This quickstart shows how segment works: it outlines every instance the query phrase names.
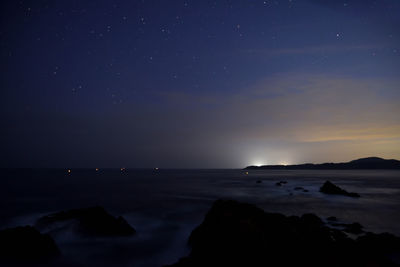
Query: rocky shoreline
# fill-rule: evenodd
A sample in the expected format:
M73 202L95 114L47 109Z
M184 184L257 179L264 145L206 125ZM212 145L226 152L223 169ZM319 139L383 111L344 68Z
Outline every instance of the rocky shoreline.
M253 205L245 203L241 203L231 200L218 200L213 205L201 225L194 229L189 238L188 243L192 249L190 255L181 259L169 267L208 266L357 266L398 266L400 253L400 238L388 233L376 234L362 231L362 226L357 223L345 225L345 230L339 230L326 223L314 214L305 214L300 217L296 216L287 216L277 213L268 213ZM330 221L336 221L336 218L331 217ZM352 238L346 233L353 233Z
M62 257L62 253L53 239L51 235L68 229L80 236L86 238L100 237L107 238L130 236L134 235L136 231L133 227L129 225L123 217L115 217L111 215L102 207L98 206L80 209L74 209L55 213L39 218L34 226L29 226L10 228L0 231L0 266L6 265L9 266L20 266L43 265L58 266L58 260Z
M343 223L335 217L329 217L324 220L313 214L305 214L301 216L288 216L278 213L269 213L251 204L243 203L232 200L216 200L206 215L204 221L192 231L187 243L191 248L190 254L169 266L174 267L205 266L364 266L399 266L400 260L400 238L388 233L377 234L364 231L362 225L358 223ZM109 214L101 207L88 208L64 211L44 216L37 221L35 228L30 226L11 228L0 231L0 265L25 266L41 264L54 266L63 255L50 235L55 231L62 231L66 225L80 235L86 238L98 237L109 238L134 235L137 231L121 217L115 217Z

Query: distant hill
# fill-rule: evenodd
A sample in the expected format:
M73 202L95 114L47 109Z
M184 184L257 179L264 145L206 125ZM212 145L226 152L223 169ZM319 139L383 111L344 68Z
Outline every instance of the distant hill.
M249 170L254 169L263 170L274 170L285 169L289 170L312 169L320 170L329 169L335 170L366 169L400 169L400 161L392 159L384 159L377 157L369 157L367 158L363 158L344 163L330 163L314 164L310 163L295 165L273 165L253 166L249 166L244 169Z

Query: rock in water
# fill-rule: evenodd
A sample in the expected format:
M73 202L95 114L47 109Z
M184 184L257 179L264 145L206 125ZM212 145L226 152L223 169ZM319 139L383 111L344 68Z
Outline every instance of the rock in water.
M359 197L361 196L357 193L350 193L343 189L337 186L329 181L326 181L320 189L320 192L327 194L334 194L347 196L352 197Z
M31 264L41 264L46 263L60 255L60 252L52 238L46 234L42 234L34 228L30 226L21 227L11 228L0 231L0 265L7 264L14 266L18 266L22 264L30 265Z
M68 210L52 214L41 218L37 221L36 226L41 229L51 228L58 223L71 223L75 231L84 236L127 236L135 234L136 230L126 222L126 220L121 216L117 218L107 213L103 207L91 207L89 208Z
M326 266L330 267L339 266L395 266L387 252L392 253L400 253L399 238L391 235L381 235L369 234L355 240L351 239L342 231L327 227L319 217L313 214L306 214L300 217L296 216L289 217L276 213L267 213L253 205L229 200L217 200L207 214L201 225L194 229L189 238L189 245L193 248L188 257L183 258L172 267L229 266L310 266L315 267ZM383 250L375 248L381 244L386 244Z
M281 186L288 183L287 182L287 181L280 181L276 183L277 186Z

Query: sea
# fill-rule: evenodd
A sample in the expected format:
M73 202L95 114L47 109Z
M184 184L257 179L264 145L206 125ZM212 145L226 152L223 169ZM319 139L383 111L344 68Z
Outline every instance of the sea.
M0 169L0 230L10 227L33 225L38 218L58 211L96 206L102 206L113 216L122 216L137 230L137 234L130 237L106 238L84 238L67 229L52 235L62 254L62 261L56 265L63 266L161 266L173 263L190 252L187 241L192 230L202 222L206 213L217 199L231 199L254 204L268 212L278 212L287 215L301 215L305 213L314 213L324 219L330 216L336 216L339 222L347 223L358 222L364 226L364 230L377 233L389 232L400 236L400 170L255 170L227 169L194 170L186 169L131 169L73 169L69 172L65 169ZM322 194L319 189L327 179L349 192L358 192L361 198ZM276 184L281 181L286 181L280 187Z

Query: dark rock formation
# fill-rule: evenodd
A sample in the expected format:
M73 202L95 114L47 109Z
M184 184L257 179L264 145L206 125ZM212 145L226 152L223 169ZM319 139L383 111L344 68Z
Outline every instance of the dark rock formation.
M280 181L276 183L277 186L281 186L288 183L287 182L287 181Z
M329 181L326 181L320 189L320 192L327 194L331 194L342 195L352 197L360 197L360 195L356 193L350 193L337 186Z
M76 232L84 236L128 236L136 233L135 229L129 225L123 217L116 218L108 213L101 207L90 207L92 208L76 209L56 213L40 218L35 225L40 229L47 229L57 227L57 223L66 223L72 226Z
M331 225L336 227L340 227L342 228L344 232L353 234L358 235L364 233L362 225L356 222L354 223L349 224L343 223L335 223L331 222Z
M355 223L349 224L346 225L344 231L350 233L359 235L359 234L363 233L363 229L362 231L363 226L360 224L356 222Z
M7 265L18 266L24 264L40 264L48 262L57 257L60 253L52 238L46 234L42 234L34 228L30 226L21 227L11 228L0 231L0 266Z
M377 235L373 234L367 234L355 240L351 239L342 231L327 227L320 218L312 214L306 214L300 217L294 216L289 217L275 213L267 213L253 205L229 201L218 200L214 204L201 225L194 229L189 238L189 244L192 248L190 255L171 266L179 267L198 266L315 266L396 266L391 260L392 253L400 253L399 238L388 234ZM377 248L381 243L382 247Z
M261 180L257 180L256 183L262 183L262 181Z
M377 263L379 260L378 255L388 255L392 256L396 255L399 257L400 249L400 238L389 233L383 233L379 234L369 233L369 232L364 235L357 238L357 244L360 250L363 250L367 253L371 253L370 257L374 258ZM397 266L399 266L399 258L397 259ZM377 266L379 265L374 265Z

